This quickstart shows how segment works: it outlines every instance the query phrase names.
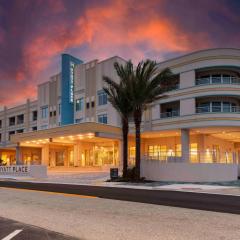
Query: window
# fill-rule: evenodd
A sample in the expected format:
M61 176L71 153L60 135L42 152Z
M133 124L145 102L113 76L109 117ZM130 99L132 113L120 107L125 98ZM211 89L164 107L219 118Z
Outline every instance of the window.
M56 111L57 110L53 111L53 116L56 116Z
M17 124L23 124L24 122L24 114L20 114L22 115L18 115L17 118Z
M50 117L54 116L53 115L53 112L50 112Z
M41 110L41 118L44 119L48 117L48 106L44 106L46 107L42 107Z
M199 161L198 156L198 147L197 143L191 143L190 146L190 156L191 162L195 163Z
M91 103L91 107L94 108L95 104L95 102L93 100Z
M80 119L75 119L75 123L79 123L83 122L83 118L78 118Z
M231 76L229 75L225 75L225 73L222 77L223 83L226 84L230 84L231 82Z
M212 75L212 84L216 84L221 83L221 75L219 74L215 74L217 75Z
M37 111L33 111L32 114L32 121L36 121L37 120L38 112Z
M76 100L76 108L75 106L76 110L77 111L83 111L84 105L84 99L82 98L80 98Z
M104 105L107 104L107 95L103 90L99 90L101 91L98 91L98 103L99 107L100 105Z
M14 126L15 124L15 117L10 117L9 120L9 126Z
M221 102L212 102L212 112L221 112Z
M209 84L210 82L210 75L207 75L203 76L199 77L201 78L196 79L196 85Z
M9 131L9 136L8 140L10 141L11 134L12 135L16 134L15 133L15 131Z
M90 105L88 101L86 104L86 108L89 109Z
M32 131L37 131L37 126L33 126L35 127L32 127Z
M0 128L2 128L2 120L0 120Z
M24 131L24 129L19 129L15 132L18 133L23 133Z
M197 113L211 112L210 111L210 102L205 102L207 103L199 103L197 109Z
M136 149L135 147L129 147L128 154L128 158L129 156L128 162L130 166L134 166L135 165L135 161Z
M2 142L2 134L0 132L0 142Z
M231 110L231 103L229 102L223 102L223 112L230 112Z
M107 118L107 114L102 114L98 115L98 122L100 123L107 124L108 120Z
M161 160L166 160L167 156L167 146L165 145L149 145L148 148L148 157L149 155L150 159Z

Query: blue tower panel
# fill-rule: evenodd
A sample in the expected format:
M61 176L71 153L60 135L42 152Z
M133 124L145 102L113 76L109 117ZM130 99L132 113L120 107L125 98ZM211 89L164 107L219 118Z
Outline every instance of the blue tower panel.
M61 82L61 125L66 125L75 123L74 122L74 67L76 64L80 64L84 62L83 61L72 56L68 54L62 54L62 64L61 69L62 67Z

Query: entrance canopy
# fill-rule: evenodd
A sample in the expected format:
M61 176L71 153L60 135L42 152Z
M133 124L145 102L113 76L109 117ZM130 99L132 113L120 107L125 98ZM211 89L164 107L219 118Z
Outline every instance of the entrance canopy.
M11 142L19 145L20 146L33 146L37 147L47 143L57 143L62 144L60 143L70 144L76 141L82 140L85 141L96 141L101 140L101 141L110 139L114 139L118 140L121 139L121 132L120 128L112 126L96 123L80 123L82 124L77 124L65 126L31 132L24 133L18 134L11 136Z

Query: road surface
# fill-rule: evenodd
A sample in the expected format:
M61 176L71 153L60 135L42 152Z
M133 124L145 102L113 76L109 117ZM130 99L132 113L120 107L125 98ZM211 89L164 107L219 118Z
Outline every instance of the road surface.
M65 236L62 234L57 233L33 226L20 223L15 221L0 217L0 240L52 240L76 240L76 238Z
M152 190L134 189L126 188L104 187L97 186L75 185L66 184L44 183L18 182L8 181L0 181L0 187L6 187L17 188L54 192L65 193L70 194L85 195L97 197L102 198L120 200L136 202L170 206L180 207L203 210L237 214L240 214L240 196L223 195L215 194L198 193L163 190Z
M40 191L8 188L0 188L0 216L26 224L34 225L41 228L60 233L80 239L85 240L162 240L214 240L218 239L231 240L240 240L240 220L239 215L206 211L194 210L190 209L127 201L123 201L100 198L91 196L61 193L45 192ZM33 238L26 238L23 240L36 240ZM38 240L42 238L35 238Z

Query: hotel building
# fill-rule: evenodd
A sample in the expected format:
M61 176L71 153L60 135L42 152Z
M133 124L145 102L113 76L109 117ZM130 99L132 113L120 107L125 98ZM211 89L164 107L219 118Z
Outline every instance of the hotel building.
M150 179L157 180L184 180L182 176L192 174L187 180L202 180L201 176L208 180L220 180L230 180L236 178L236 171L240 157L240 49L209 49L192 53L159 63L159 70L169 67L175 75L174 81L175 89L167 93L149 106L143 114L142 133L142 175ZM4 107L0 114L0 138L1 142L0 153L0 158L8 164L45 164L51 169L70 168L68 169L96 168L103 169L114 166L120 166L122 162L122 144L120 119L117 113L108 101L103 89L103 75L119 81L118 77L114 69L114 61L124 65L125 60L117 56L101 61L95 60L85 63L78 59L67 54L62 54L61 72L51 77L50 80L38 86L38 95L36 101L27 100L25 104L11 108ZM131 122L129 140L129 164L133 166L135 154L134 126ZM193 177L199 174L199 178Z

